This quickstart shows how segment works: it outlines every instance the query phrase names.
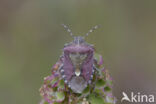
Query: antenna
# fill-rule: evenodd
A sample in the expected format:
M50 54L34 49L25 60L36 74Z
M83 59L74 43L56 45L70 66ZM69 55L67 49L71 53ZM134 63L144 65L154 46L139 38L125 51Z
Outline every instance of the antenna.
M95 26L89 30L89 32L84 35L87 36L94 31L100 27L100 25L97 25Z
M74 37L73 33L72 32L69 28L69 27L64 24L61 24L68 33L70 33L70 36Z

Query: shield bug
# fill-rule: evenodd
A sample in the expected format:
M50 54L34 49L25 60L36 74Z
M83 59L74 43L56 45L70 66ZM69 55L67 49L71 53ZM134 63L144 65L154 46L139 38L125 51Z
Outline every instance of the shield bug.
M92 32L99 27L98 25L94 27L87 33L86 33L84 37L82 36L74 36L70 29L66 26L67 25L62 24L63 26L70 34L73 37L73 41L65 45L63 49L63 54L61 58L61 65L59 69L59 71L61 74L62 78L63 78L65 83L67 84L69 88L71 88L73 92L78 93L82 93L85 88L90 84L92 83L93 73L94 75L94 70L96 70L97 69L94 64L95 60L94 55L94 49L93 45L86 43L84 39L85 39L85 36L87 36Z

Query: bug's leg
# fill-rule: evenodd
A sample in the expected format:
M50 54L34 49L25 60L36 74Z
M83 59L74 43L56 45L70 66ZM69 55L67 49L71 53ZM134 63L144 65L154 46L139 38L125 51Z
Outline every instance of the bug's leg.
M58 70L61 72L61 71L65 71L63 69L63 64L60 65Z
M97 71L101 70L97 68L96 65L93 65L94 72Z
M96 73L96 69L94 64L93 63L92 73L90 77L90 79L88 83L90 87L89 88L89 94L93 92L91 91L94 91L95 86L96 82L96 77L97 77Z
M94 62L93 67L95 71L99 72L100 71L99 66L100 66L98 61L95 57L94 59ZM99 59L102 60L104 59ZM102 63L103 63L103 62L102 61Z
M96 67L97 64L96 61L97 63L96 59L94 59L95 61L94 60L95 64L94 62L93 67L92 73L93 73L91 77L92 77L92 83L93 81L92 86L91 90L92 89L93 92L97 81L97 77L99 76L99 71L101 70Z
M63 80L65 77L64 73L63 64L61 64L59 68L59 71L62 77Z
M64 74L63 64L61 64L59 68L59 71L61 75L61 80L62 78L67 85L67 80L65 79L66 77ZM70 87L69 85L68 87Z
M59 68L59 71L61 75L61 79L64 79L64 81L68 86L69 87L71 86L69 85L67 80L65 79L66 77L66 75L64 75L63 63L62 63Z

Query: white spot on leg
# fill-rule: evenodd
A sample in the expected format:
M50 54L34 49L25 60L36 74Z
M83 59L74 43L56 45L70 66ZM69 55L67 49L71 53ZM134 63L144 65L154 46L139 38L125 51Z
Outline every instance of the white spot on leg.
M71 86L69 83L68 85L69 89Z
M91 80L93 77L93 75L91 75Z
M61 72L62 73L65 71L62 69Z
M67 76L63 75L62 78L65 78Z
M67 84L68 81L67 80L63 81Z
M89 80L88 83L91 84L91 80Z

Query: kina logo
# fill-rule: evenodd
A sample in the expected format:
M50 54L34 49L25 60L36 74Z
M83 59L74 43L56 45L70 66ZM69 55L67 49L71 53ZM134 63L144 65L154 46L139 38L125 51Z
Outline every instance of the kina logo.
M155 98L154 95L150 94L151 95L141 94L139 91L136 95L134 92L129 93L132 95L128 96L125 92L122 92L123 98L122 96L121 102L125 101L130 102L136 102L134 103L138 102L143 103L144 102L151 103L155 102L154 99Z

